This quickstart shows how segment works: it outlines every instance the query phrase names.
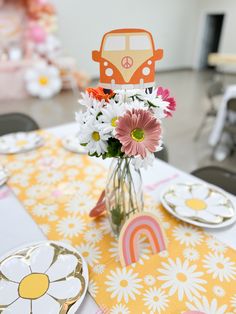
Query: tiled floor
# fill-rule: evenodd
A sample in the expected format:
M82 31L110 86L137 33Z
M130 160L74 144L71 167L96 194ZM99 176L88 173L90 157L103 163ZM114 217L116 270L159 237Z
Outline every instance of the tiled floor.
M211 149L207 143L209 133L214 121L210 119L199 140L195 143L193 140L194 135L203 117L205 111L209 105L205 95L207 85L213 78L213 72L176 71L172 72L159 73L157 76L157 84L170 89L177 100L177 111L173 118L164 121L164 139L169 151L170 163L185 171L189 172L201 166L213 164L217 164L230 169L236 169L236 154L221 163L213 161L211 157ZM30 98L26 100L2 102L0 102L0 113L13 112L23 112L32 116L39 124L43 128L57 125L69 122L74 120L74 112L79 109L76 96L69 92L65 92L50 100L43 101ZM225 84L236 84L236 75L224 75L224 80Z

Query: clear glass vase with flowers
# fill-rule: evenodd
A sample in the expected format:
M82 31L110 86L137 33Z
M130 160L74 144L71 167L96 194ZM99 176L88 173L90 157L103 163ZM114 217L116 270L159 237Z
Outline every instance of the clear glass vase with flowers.
M85 106L85 110L77 113L76 118L79 125L79 143L84 146L90 156L106 158L113 158L109 171L105 190L106 208L112 229L116 235L118 235L125 221L132 215L143 210L143 199L142 180L140 168L145 168L153 163L155 157L154 153L162 149L162 134L161 119L171 116L176 106L175 99L169 96L169 91L161 87L151 90L106 90L101 87L96 88L88 88L79 101L81 105Z

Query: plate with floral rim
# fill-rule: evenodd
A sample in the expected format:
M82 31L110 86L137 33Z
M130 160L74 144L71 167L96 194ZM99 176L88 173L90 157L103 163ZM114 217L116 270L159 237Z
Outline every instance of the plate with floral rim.
M236 210L232 198L223 190L215 186L208 184L196 182L190 183L177 183L169 186L162 191L160 198L163 206L170 214L183 221L200 227L209 228L222 228L230 225L236 222Z
M6 169L4 169L6 168L0 165L0 187L6 183L8 179L8 173Z
M0 258L0 311L2 314L19 313L29 313L36 314L40 313L55 314L73 314L77 311L83 300L87 290L89 278L88 277L88 270L86 262L76 249L69 245L62 242L44 241L26 245L26 246L15 249Z
M19 132L15 133L12 133L4 135L0 137L0 154L15 154L27 152L35 149L38 148L43 145L44 141L42 137L38 134L35 132Z
M83 154L87 154L87 153L84 147L79 143L78 136L77 134L72 134L67 136L62 139L62 146L67 150L74 153Z

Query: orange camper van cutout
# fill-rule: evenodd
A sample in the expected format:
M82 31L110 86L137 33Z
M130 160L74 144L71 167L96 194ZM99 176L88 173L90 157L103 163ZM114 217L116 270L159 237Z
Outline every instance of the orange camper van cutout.
M101 44L100 51L92 51L92 57L94 61L99 62L100 66L100 86L107 89L119 89L148 88L153 86L155 82L155 62L163 58L163 50L159 49L155 50L154 42L151 33L143 29L118 29L106 33L103 37Z

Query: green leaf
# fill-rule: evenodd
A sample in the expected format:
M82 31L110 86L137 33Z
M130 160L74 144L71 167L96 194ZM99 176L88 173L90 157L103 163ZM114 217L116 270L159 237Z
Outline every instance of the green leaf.
M117 226L120 226L124 218L124 214L125 213L121 212L119 204L117 207L112 209L111 212L112 223Z

